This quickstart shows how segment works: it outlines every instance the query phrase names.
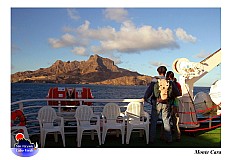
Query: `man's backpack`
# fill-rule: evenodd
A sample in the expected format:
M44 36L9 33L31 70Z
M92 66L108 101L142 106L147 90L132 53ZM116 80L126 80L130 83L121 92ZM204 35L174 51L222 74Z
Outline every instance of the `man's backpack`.
M159 80L155 83L154 88L154 94L157 99L158 102L166 103L169 97L169 92L168 94L170 86L170 81L165 79L157 79Z
M155 83L154 88L154 95L157 99L157 102L163 103L167 103L168 101L168 99L173 99L181 95L179 91L177 86L171 81L164 79L157 79L159 80Z

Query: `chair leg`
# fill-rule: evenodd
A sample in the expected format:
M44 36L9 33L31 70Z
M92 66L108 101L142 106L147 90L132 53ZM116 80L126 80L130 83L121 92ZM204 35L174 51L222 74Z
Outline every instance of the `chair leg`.
M133 128L131 128L127 126L128 127L127 130L126 140L126 144L129 144L130 137L132 129Z
M58 132L54 132L54 137L56 144L58 141Z
M102 135L102 144L104 144L107 132L107 130L104 126L103 128Z
M44 148L46 141L46 136L47 132L44 132L43 137L43 148Z
M76 139L77 143L77 147L79 147L79 138L80 132L79 134L80 130L79 128L77 131L77 141Z
M62 129L61 133L63 144L64 148L65 146L65 138L64 131Z
M94 130L91 130L91 140L94 140Z
M40 134L40 144L42 149L44 146L44 142L43 144L44 139L43 141L44 137L44 131L41 131Z
M122 128L121 130L122 140L122 144L124 144L124 140L125 128Z
M79 129L78 136L78 147L81 147L81 142L82 138L83 130Z
M40 132L40 145L42 149L43 146L42 142L43 136L43 134L41 130Z
M101 145L101 137L100 128L98 128L97 133L98 135L99 145Z
M78 131L79 129L77 127L77 137L76 142L78 142Z

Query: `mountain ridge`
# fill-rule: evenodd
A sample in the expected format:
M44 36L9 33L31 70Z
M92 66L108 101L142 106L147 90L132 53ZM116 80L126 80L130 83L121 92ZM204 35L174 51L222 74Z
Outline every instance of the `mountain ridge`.
M104 58L96 54L90 56L88 60L84 61L77 61L77 60L65 62L61 60L58 60L49 67L45 68L41 68L34 71L30 71L18 72L11 75L11 82L14 83L20 83L18 82L24 83L28 82L33 83L61 83L84 84L95 84L118 85L146 85L151 82L152 77L140 74L137 72L133 72L126 69L120 68L113 63L115 62L108 58Z

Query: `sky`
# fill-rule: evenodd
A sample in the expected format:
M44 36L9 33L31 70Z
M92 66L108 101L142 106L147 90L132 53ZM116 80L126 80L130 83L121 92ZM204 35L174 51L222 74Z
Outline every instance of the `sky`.
M156 70L159 65L163 65L167 66L168 70L172 70L172 63L178 58L186 58L193 62L199 62L216 51L221 48L221 9L219 8L11 8L11 73L15 73L21 71L35 70L51 66L56 60L69 61L79 61L88 60L89 56L95 54L114 60L115 64L119 67L135 71L141 74L153 76L157 74ZM195 84L197 86L210 86L215 81L221 78L221 65L209 73ZM180 76L176 73L176 77Z

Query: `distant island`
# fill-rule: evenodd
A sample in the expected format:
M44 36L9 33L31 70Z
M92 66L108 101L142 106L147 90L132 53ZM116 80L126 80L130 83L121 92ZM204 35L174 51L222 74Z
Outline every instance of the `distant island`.
M65 62L58 60L48 68L41 68L37 70L33 71L18 72L11 75L11 82L14 83L52 83L75 84L94 84L117 85L146 85L150 83L153 77L150 76L142 75L136 72L133 72L116 66L113 61L107 58L104 58L96 54L91 56L87 61L74 61L70 62L70 61Z

